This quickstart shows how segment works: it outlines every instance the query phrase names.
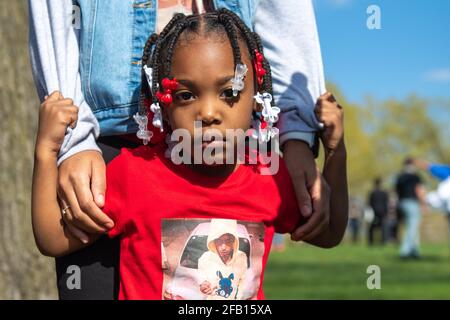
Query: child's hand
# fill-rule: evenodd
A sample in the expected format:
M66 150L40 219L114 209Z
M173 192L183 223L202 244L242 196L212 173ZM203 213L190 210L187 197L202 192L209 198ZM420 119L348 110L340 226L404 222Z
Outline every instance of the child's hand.
M317 117L320 122L324 123L325 128L320 134L322 142L326 151L328 152L336 150L340 144L343 138L344 133L343 116L343 110L341 106L337 103L334 97L329 91L320 96L316 105L315 112Z
M210 282L205 280L205 281L200 284L200 291L204 294L209 295L213 295L214 291L216 288L217 287L213 287Z
M67 127L74 128L78 117L78 108L73 103L72 99L64 99L64 98L59 91L54 91L51 95L46 97L45 101L40 105L39 122L38 133L36 143L36 153L43 154L41 153L49 154L56 157L63 142Z

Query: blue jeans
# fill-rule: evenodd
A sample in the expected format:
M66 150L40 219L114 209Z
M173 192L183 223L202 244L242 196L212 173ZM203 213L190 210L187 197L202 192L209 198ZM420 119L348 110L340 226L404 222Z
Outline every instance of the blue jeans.
M400 250L400 256L419 255L419 239L421 215L419 203L417 200L411 199L404 199L400 201L399 206L404 216L406 228L403 238L402 244Z

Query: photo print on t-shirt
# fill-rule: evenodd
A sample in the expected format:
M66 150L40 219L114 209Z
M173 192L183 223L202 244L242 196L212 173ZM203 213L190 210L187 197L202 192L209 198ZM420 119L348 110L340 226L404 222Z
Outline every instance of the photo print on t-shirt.
M163 299L170 300L237 300L256 299L259 290L264 250L264 224L259 222L242 221L227 219L163 219L161 223L162 230L161 235L162 265L164 277L163 286Z

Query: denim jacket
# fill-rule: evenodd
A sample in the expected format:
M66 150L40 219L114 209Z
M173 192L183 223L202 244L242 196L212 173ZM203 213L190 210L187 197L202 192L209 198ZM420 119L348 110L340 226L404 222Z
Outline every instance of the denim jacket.
M146 40L156 27L158 0L72 0L80 14L80 29L72 28L79 48L79 61L66 61L65 66L79 62L79 76L83 100L82 108L90 108L98 123L101 135L106 136L136 132L138 127L131 116L137 112L141 77L141 57ZM281 144L288 139L301 139L312 145L314 138L314 133L319 127L313 111L316 99L324 90L324 80L320 50L311 0L213 0L216 8L224 7L236 13L247 25L260 34L265 50L265 54L271 63L275 98L282 112L279 122ZM41 96L50 90L45 84L51 76L45 75L43 81L39 67L47 56L38 45L40 29L34 30L41 19L56 20L56 13L49 9L50 16L42 16L41 10L45 12L45 6L56 8L62 0L31 0L30 21L30 43L31 59L35 80L44 84ZM63 160L75 152L95 148L80 147L74 149L67 136L60 155ZM83 144L82 136L88 133L78 132L76 127L70 135L82 137L74 140L79 144ZM59 39L53 39L53 47L58 48ZM97 138L99 132L93 132ZM58 38L54 33L50 36Z
M144 46L146 41L156 28L157 0L124 0L116 1L111 6L111 1L97 0L76 0L76 4L80 7L82 15L81 21L80 48L80 67L83 95L99 122L101 135L112 135L133 132L137 132L137 126L131 116L137 112L141 77L141 59ZM237 13L247 24L251 26L255 1L251 0L215 0L215 7L225 7ZM114 72L114 76L109 75Z

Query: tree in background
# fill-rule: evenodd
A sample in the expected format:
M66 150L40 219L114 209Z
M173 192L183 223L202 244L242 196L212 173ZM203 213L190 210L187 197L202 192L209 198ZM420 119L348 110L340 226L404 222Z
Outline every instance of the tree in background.
M56 279L53 266L53 260L40 255L35 246L31 226L31 183L35 133L37 128L38 100L31 74L27 47L28 29L27 1L0 1L0 131L0 275L0 299L23 299L56 298L56 292L54 280Z
M348 156L348 173L350 194L365 198L374 178L381 176L388 182L392 183L401 166L403 161L406 156L420 157L439 162L450 163L450 142L444 138L447 131L439 125L438 119L433 119L428 113L432 101L412 95L403 100L390 99L383 101L378 101L371 97L367 98L364 106L349 102L335 84L327 83L327 89L335 94L338 101L344 108L345 134ZM448 105L449 101L438 100L441 105ZM442 112L447 112L446 117L450 118L449 110ZM433 184L433 180L427 179L427 183ZM321 156L318 161L323 161Z

